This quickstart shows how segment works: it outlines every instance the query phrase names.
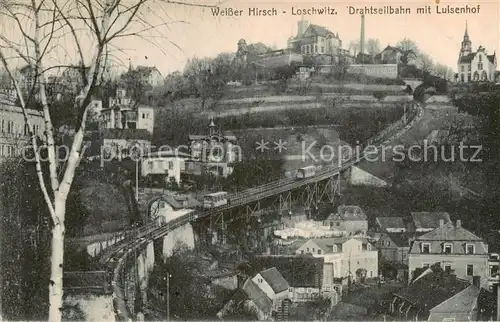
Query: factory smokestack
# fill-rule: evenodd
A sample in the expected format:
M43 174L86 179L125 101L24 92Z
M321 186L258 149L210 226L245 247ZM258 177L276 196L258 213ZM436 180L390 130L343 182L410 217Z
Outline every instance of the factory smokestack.
M360 44L360 50L361 64L365 63L364 62L364 44L365 38L364 40L365 34L365 18L364 14L362 15L361 16L361 25Z

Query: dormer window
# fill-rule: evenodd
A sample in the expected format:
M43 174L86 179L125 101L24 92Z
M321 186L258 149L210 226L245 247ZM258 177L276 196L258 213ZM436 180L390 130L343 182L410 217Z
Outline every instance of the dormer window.
M451 254L452 252L452 244L448 243L445 243L443 246L443 253L447 254Z
M475 252L475 245L471 244L467 244L466 247L466 254L474 254Z
M478 55L479 62L482 62L482 55Z
M421 251L422 253L426 253L426 254L430 253L431 247L430 248L430 243L422 243L421 247Z

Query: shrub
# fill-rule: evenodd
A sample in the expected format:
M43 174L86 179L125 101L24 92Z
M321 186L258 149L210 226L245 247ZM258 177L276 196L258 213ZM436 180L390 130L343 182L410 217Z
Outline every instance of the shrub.
M374 97L380 101L384 99L387 95L387 92L383 91L375 91L373 94Z

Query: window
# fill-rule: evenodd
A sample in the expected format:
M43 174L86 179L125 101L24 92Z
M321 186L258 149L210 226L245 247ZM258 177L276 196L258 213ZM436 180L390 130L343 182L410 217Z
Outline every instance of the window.
M404 252L402 254L402 259L405 260L406 260L407 256L407 254L408 253Z
M321 256L321 250L319 248L317 252L319 256L320 254Z
M471 65L468 65L468 71L471 71Z
M369 271L369 276L370 278L373 277L373 271Z
M482 63L478 63L478 70L482 70L483 68L483 64Z
M12 131L11 125L11 121L8 121L7 124L7 133L9 133L9 135Z
M340 222L336 222L336 225L337 227L340 226Z
M467 264L466 269L466 275L469 276L473 276L474 272L473 265L469 264Z
M421 266L425 269L428 269L429 268L429 264L424 264Z
M145 119L146 117L145 113L142 113L142 118Z
M452 245L450 244L444 244L443 247L443 253L450 254L452 253Z
M288 290L289 292L293 292L293 288L289 288Z
M388 241L386 242L387 246L390 246L391 242L390 244L390 241Z
M310 252L310 250L311 249L307 248L307 252Z
M451 271L451 265L449 264L445 264L444 267L444 271L448 273L452 272Z
M161 209L165 208L165 203L164 202L160 202L159 204L159 208Z
M469 244L467 245L466 246L466 254L474 254L475 252L474 245L470 244Z
M482 62L482 55L478 55L479 62Z
M169 161L168 165L169 169L169 170L173 170L173 161Z
M317 53L318 51L316 43L314 46L314 52Z
M260 277L258 280L258 283L262 283L263 281Z
M29 126L26 124L25 123L24 130L24 134L26 137L29 133Z
M304 254L304 250L301 250L301 254Z
M471 81L471 74L469 73L467 77L469 82Z
M461 68L461 72L464 72L464 66L462 64Z
M426 253L426 254L430 253L430 244L428 243L422 243L422 253Z
M312 252L314 253L315 252L315 248L312 248Z

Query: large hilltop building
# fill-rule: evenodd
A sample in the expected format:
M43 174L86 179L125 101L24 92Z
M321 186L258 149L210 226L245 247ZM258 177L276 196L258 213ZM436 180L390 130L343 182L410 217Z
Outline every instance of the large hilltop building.
M342 42L339 37L338 32L334 33L325 27L313 24L310 23L302 18L298 23L298 31L296 37L290 37L288 41L288 47L297 52L308 55L328 54L333 55L337 55L342 46Z
M480 45L476 52L472 52L472 43L469 37L467 23L466 24L465 31L458 59L458 81L461 82L488 81L495 81L495 73L497 66L496 54L495 51L492 55L488 55L486 49Z

